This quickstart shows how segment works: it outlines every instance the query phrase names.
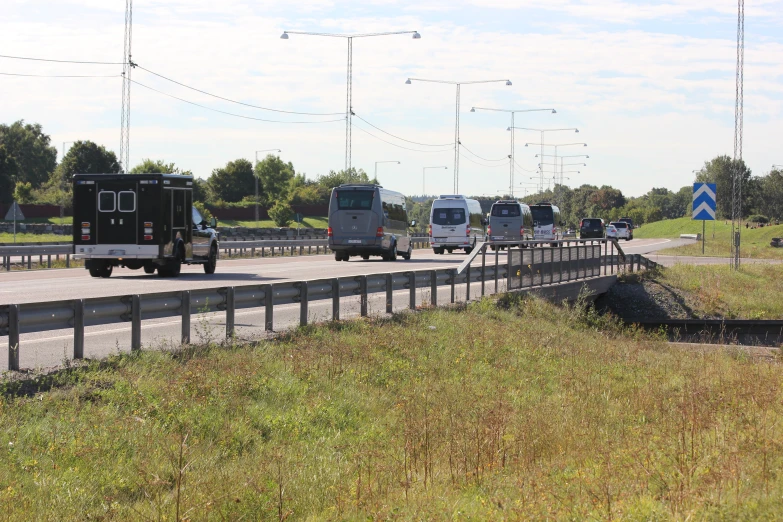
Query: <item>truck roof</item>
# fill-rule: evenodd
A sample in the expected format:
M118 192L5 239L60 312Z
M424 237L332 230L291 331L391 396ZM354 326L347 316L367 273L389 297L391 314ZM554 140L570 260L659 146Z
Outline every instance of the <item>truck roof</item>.
M134 174L118 174L114 173L102 174L81 174L77 173L72 176L75 178L91 180L114 180L153 179L172 179L193 181L193 176L189 175L152 173Z

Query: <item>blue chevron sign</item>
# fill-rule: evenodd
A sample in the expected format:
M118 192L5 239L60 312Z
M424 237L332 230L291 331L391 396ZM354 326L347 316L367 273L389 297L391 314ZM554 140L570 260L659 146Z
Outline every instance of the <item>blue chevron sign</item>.
M715 220L716 204L716 184L712 183L694 183L693 188L693 207L692 220Z

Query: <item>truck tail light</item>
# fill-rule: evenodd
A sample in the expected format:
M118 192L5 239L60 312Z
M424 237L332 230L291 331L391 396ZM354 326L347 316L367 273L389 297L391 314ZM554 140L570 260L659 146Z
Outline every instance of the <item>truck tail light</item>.
M90 240L90 235L82 235L81 238L83 241L87 241Z
M471 233L471 228L469 224L466 228L466 237L469 237Z
M82 222L81 225L81 227L90 227L90 222Z
M492 231L491 233L491 226L492 225L488 226L487 231L487 235L491 235Z
M144 227L152 227L153 225L153 223L151 222L144 222Z
M329 237L333 237L333 231L332 227L328 227L327 232L327 236Z
M384 231L383 227L378 227L376 233L376 237L383 237L384 235Z
M144 235L144 239L145 241L149 241L153 239L153 236L151 235Z
M81 231L82 234L85 235L89 235L90 233L90 228L82 228Z

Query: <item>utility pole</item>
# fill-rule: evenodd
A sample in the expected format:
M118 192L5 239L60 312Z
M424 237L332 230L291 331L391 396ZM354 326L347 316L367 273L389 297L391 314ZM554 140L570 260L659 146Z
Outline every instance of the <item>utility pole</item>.
M732 214L731 265L734 270L738 270L740 266L740 248L742 213L742 171L741 167L742 159L743 135L744 73L744 0L738 0L737 49L736 79L735 118L733 175L732 188Z
M132 0L126 0L124 45L123 57L122 90L121 135L121 139L119 155L119 159L121 166L121 172L129 172L129 139L130 117L130 97L131 75L132 68L135 67L131 59L132 21Z

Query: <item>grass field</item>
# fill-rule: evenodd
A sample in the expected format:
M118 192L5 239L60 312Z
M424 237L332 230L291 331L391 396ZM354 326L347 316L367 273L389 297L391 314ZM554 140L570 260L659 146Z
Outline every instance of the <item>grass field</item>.
M756 229L742 229L740 250L742 257L769 259L783 259L783 249L770 246L771 239L775 237L783 237L783 225L767 226ZM665 220L648 224L634 231L634 238L677 238L682 234L689 234L702 233L702 222L685 217L671 220ZM731 223L722 221L706 222L706 231L705 256L729 257L730 251ZM702 246L700 242L690 245L658 251L664 255L702 256Z
M41 234L23 233L16 233L16 243L40 243L49 244L57 242L72 242L72 235ZM7 243L12 244L14 241L14 233L0 233L0 243Z
M253 346L216 346L118 356L36 381L47 391L38 393L9 382L0 398L0 502L5 520L338 520L399 519L410 520L596 520L777 519L783 516L783 454L780 431L783 415L779 365L725 352L690 353L672 349L651 335L625 329L582 308L564 309L531 298L498 306L488 299L462 310L440 310L313 327Z
M727 318L756 319L783 319L783 264L745 264L740 271L734 271L727 265L709 265L699 266L684 264L679 264L662 271L655 276L660 282L684 291L693 296L692 306L697 307L700 316L719 316Z

